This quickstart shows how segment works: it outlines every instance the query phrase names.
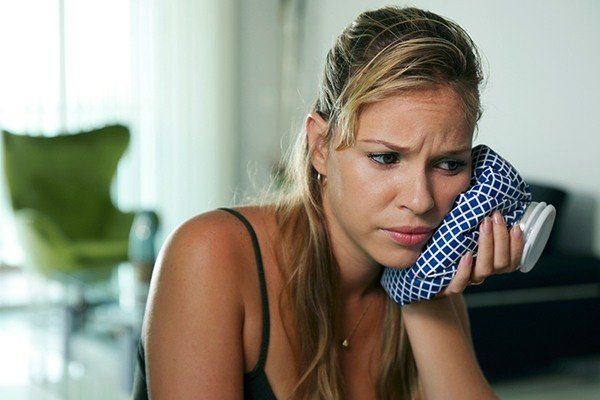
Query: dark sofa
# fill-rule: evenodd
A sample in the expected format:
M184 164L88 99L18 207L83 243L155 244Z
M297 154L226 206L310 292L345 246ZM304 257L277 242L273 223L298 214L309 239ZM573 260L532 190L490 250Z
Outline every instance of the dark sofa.
M563 251L557 240L558 232L565 222L563 212L569 195L560 188L530 182L533 201L544 201L557 209L557 216L547 244L535 267L528 273L517 272L489 277L482 285L468 286L464 291L477 358L486 377L491 382L527 375L542 370L561 358L588 356L600 354L600 264L600 259L591 253L576 253Z

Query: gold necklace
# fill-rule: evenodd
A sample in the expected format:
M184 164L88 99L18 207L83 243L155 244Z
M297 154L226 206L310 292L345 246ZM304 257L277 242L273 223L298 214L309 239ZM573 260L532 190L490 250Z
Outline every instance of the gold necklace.
M370 306L372 304L373 300L371 300L365 309L348 337L343 340L340 344L343 349L349 349L350 347L350 342L349 342L354 332L358 326L362 319L366 313L366 312Z

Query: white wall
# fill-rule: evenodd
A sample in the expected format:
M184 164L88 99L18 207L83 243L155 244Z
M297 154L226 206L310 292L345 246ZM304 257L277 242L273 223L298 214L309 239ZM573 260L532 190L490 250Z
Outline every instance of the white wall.
M485 143L511 162L526 180L546 183L564 188L572 195L561 218L566 218L566 229L558 234L564 250L591 251L600 256L600 161L597 153L600 148L600 76L600 23L600 2L592 0L584 1L444 1L438 0L403 2L344 0L308 0L305 26L305 50L298 99L298 113L294 122L299 128L316 91L318 79L326 54L334 39L360 12L389 4L410 5L430 10L457 22L469 33L484 55L484 69L488 82L482 93L482 100L485 110L481 120L476 144ZM259 107L254 99L246 99L246 116ZM260 143L265 131L247 133L255 136L254 143ZM260 61L265 64L277 62L273 53ZM262 77L267 77L268 71L263 71ZM251 154L245 157L258 159Z
M279 60L281 52L281 35L278 12L279 0L252 0L250 1L238 1L238 34L239 62L237 71L239 84L237 99L239 103L238 130L239 136L237 144L240 155L236 165L238 188L237 194L240 198L246 193L252 195L268 182L270 170L279 158L280 152L279 140L281 136L277 129L278 97L280 87L279 74Z
M300 74L294 97L291 101L296 113L286 122L281 122L281 114L284 110L278 99L282 90L282 72L281 61L283 41L283 11L278 0L238 0L238 44L240 51L240 62L238 68L238 104L239 158L237 165L237 193L240 198L245 194L254 195L268 183L271 170L280 159L291 138L302 125L304 116L316 88L321 61L320 49L324 47L314 20L318 5L316 1L306 1L299 65Z

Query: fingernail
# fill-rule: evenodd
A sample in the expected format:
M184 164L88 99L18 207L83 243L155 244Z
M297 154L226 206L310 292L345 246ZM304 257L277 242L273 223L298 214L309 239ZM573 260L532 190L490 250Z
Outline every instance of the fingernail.
M493 213L493 218L495 223L497 224L501 224L502 222L502 217L501 213L497 210Z
M518 238L520 238L522 234L522 232L519 225L515 225L512 229L511 233L513 237Z
M482 226L483 224L483 231L486 233L490 233L491 231L491 224L490 219L489 217L485 217Z
M469 259L473 252L469 251L466 253L461 257L463 262L468 264L470 261Z

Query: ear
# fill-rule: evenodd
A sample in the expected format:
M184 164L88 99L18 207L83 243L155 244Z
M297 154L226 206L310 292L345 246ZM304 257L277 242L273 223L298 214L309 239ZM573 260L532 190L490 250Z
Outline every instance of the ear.
M307 131L309 149L314 151L311 161L315 169L322 175L326 175L326 163L328 155L328 149L326 143L326 135L328 128L328 122L323 119L316 111L307 116L305 123L306 133Z

